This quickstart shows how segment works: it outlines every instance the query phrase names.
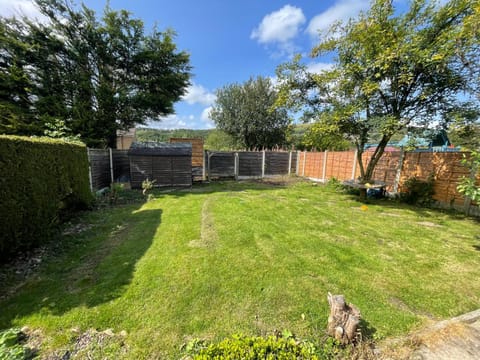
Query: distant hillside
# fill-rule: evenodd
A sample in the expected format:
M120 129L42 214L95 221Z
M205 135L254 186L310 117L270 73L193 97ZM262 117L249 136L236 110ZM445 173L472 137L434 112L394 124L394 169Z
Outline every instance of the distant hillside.
M208 136L213 130L201 130L185 129L165 130L145 128L138 128L136 131L136 135L137 141L147 141L168 142L170 138L201 138L205 140Z

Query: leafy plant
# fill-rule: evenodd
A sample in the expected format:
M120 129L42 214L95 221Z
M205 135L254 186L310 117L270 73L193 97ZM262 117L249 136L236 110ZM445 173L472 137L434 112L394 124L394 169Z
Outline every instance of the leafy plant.
M422 206L430 206L433 201L434 189L433 187L434 183L434 179L431 174L426 181L420 180L416 177L412 177L406 180L403 185L404 190L401 195L401 199L405 202L409 204L416 204Z
M120 193L123 191L124 187L124 185L119 183L112 183L110 187L109 198L110 204L112 205L116 204L117 201Z
M32 354L31 350L20 343L24 335L19 329L12 328L4 331L0 332L0 360L21 360L31 358Z
M145 196L149 195L147 199L150 200L152 199L150 195L152 194L149 194L148 193L148 192L153 189L154 185L156 181L155 179L153 180L149 180L147 177L142 183L142 194Z
M463 165L470 169L471 173L473 176L469 178L465 177L462 178L457 187L457 190L464 195L474 201L480 201L480 186L476 185L475 175L478 175L480 168L480 152L473 151L468 159L465 155L462 161Z
M187 345L186 350L193 359L201 360L206 359L269 359L328 359L339 353L341 350L335 340L329 338L321 347L317 348L312 342L296 340L292 333L288 330L284 330L281 335L264 337L250 337L237 334L225 339L218 343L214 343L208 344L201 340L195 339Z

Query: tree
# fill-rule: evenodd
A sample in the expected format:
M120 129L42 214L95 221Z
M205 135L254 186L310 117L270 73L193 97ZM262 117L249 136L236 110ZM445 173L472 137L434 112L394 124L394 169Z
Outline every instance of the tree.
M69 5L68 0L34 0L41 12L49 20L45 23L40 23L24 18L0 19L2 34L5 49L0 55L0 75L11 82L1 82L5 88L0 88L1 113L11 108L11 116L2 116L1 131L8 133L21 133L25 135L41 133L60 120L65 122L65 129L71 129L72 135L79 134L82 140L90 146L115 146L116 130L129 128L137 124L144 124L147 120L173 113L173 103L184 95L189 84L190 72L189 55L176 49L173 39L175 35L170 29L162 33L156 29L146 35L142 20L132 18L127 11L115 11L107 7L101 19L97 18L95 12L83 5L78 10ZM14 119L16 126L9 124L7 119ZM20 124L34 125L29 127Z
M277 71L281 86L278 106L285 106L296 109L307 107L324 127L337 131L356 144L361 182L371 181L375 167L391 137L411 126L424 126L434 123L446 123L453 109L459 106L459 92L466 89L467 79L464 68L458 65L457 49L459 45L456 39L465 19L472 14L472 0L453 0L441 7L423 0L412 0L409 11L397 16L390 0L373 0L370 9L354 20L336 24L326 33L322 35L322 40L312 51L313 58L331 52L337 55L332 69L316 74L308 73L298 57L288 64L282 65ZM379 144L364 167L362 155L371 134L381 134ZM464 53L468 53L473 42L464 42Z
M234 150L240 147L236 142L234 138L230 135L221 130L213 129L209 134L205 141L204 147L208 150L216 150L221 151Z
M218 128L233 137L236 142L242 146L249 149L258 148L270 148L283 145L286 140L286 134L290 120L285 109L273 109L277 97L277 93L272 84L269 78L257 77L256 79L251 78L246 82L242 84L232 84L219 89L216 93L217 98L210 115Z

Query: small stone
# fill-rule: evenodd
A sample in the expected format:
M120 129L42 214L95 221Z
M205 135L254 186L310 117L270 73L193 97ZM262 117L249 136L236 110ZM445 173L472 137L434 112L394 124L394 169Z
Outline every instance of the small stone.
M127 332L128 331L122 330L119 334L120 336L125 337L128 335Z
M30 330L31 329L27 326L25 326L21 328L21 332L24 333L28 333Z
M114 336L114 333L112 329L108 329L104 331L104 335L105 334L109 336Z

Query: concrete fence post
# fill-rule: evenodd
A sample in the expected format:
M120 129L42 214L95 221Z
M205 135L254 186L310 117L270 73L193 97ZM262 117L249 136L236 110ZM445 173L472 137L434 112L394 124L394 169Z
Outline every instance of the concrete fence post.
M234 155L234 174L235 180L238 180L239 174L239 156L238 152L235 152Z
M266 157L266 153L264 149L262 152L262 170L261 177L264 178L265 176L265 171Z
M298 177L299 174L299 170L300 158L300 151L297 150L296 164L295 173Z
M113 159L113 155L112 148L109 148L109 157L110 167L111 183L115 182L114 181L114 176Z
M288 169L288 175L292 174L291 173L292 157L292 153L290 150L289 154Z
M90 189L93 194L93 181L92 170L91 163L90 150L88 147L87 149L88 164L89 168L89 177Z
M358 150L355 150L354 157L354 159L352 171L352 175L351 180L355 180L355 176L356 172L357 162Z
M403 168L403 164L405 156L405 152L403 147L402 145L400 152L400 157L396 172L396 176L395 177L393 190L394 194L398 193L398 189L401 178L401 173Z

